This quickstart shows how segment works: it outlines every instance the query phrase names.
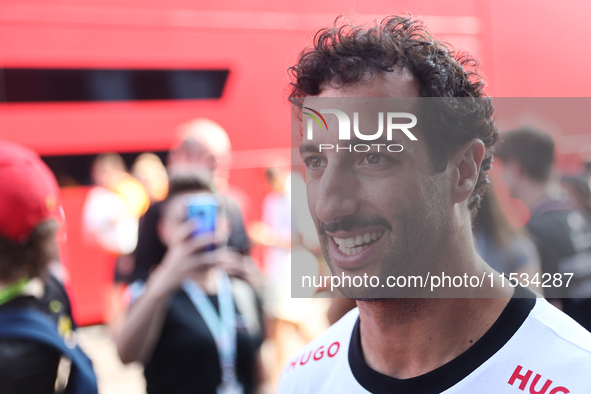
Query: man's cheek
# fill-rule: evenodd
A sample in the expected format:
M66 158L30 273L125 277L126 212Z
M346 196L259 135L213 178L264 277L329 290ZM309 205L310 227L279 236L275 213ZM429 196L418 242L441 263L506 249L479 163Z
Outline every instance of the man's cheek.
M318 228L318 220L316 214L316 209L318 201L317 196L317 190L316 186L313 182L309 181L307 181L307 191L308 207L315 224Z

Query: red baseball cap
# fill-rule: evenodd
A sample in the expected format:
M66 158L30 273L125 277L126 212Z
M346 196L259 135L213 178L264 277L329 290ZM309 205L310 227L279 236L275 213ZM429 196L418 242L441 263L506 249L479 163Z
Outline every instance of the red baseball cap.
M54 219L61 223L63 219L63 212L59 199L59 187L53 173L36 153L21 145L6 141L0 141L0 235L14 242L23 243L27 241L32 231L40 224L49 219Z

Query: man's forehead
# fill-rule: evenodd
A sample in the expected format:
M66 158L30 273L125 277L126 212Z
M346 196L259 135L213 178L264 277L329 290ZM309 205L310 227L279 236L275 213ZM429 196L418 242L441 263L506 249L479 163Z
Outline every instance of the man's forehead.
M304 98L301 112L304 122L297 122L293 124L297 129L297 134L303 137L299 140L300 154L312 149L318 151L318 144L339 140L344 143L389 144L399 144L409 142L413 139L410 132L403 134L399 128L392 127L393 123L403 125L412 123L418 113L419 103L419 85L413 75L406 69L399 68L392 72L381 72L354 84L337 87L326 84L319 95ZM381 136L376 135L381 129ZM342 133L344 129L346 136Z
M419 83L406 68L398 68L391 72L381 72L373 76L368 77L359 82L349 85L334 87L329 84L324 85L319 95L306 97L303 101L303 107L319 110L323 108L333 108L338 109L348 114L353 122L353 112L360 112L360 118L364 114L392 111L394 105L397 111L414 111L416 103L412 98L419 98ZM336 122L336 118L329 116L325 118L326 122ZM377 127L378 121L376 117L375 122ZM364 119L366 123L372 120ZM409 98L405 100L400 98Z

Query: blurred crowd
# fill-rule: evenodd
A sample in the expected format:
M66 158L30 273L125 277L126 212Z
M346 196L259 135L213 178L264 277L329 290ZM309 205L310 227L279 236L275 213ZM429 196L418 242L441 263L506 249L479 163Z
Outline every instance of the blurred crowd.
M235 381L247 392L272 392L279 378L282 367L293 353L327 327L327 299L292 299L290 295L290 263L293 252L319 272L319 242L305 203L305 185L302 175L280 166L268 168L265 175L270 191L262 203L262 218L246 227L243 219L250 204L243 204L246 193L231 186L228 181L231 161L231 143L225 131L218 124L206 119L197 119L178 126L178 140L169 153L165 167L158 157L149 153L138 156L129 173L122 158L114 153L100 154L94 161L91 173L94 185L88 194L83 210L83 228L87 238L117 258L108 314L108 322L123 362L142 361L145 366L145 375L150 392L169 392L179 385L213 392L224 380ZM193 304L185 279L188 274L208 296L216 312L223 316L219 277L225 273L229 277L239 324L245 327L244 336L237 335L236 361L231 378L224 378L225 367L215 362L217 340L204 312ZM228 229L213 245L197 242L203 236L192 231L195 223L186 226L188 202L194 195L213 194L218 198L216 230ZM255 261L249 253L254 246L263 248L262 261ZM292 205L296 210L298 206L303 215L292 215ZM205 354L209 357L195 359L192 354ZM179 374L192 379L179 380ZM310 313L319 315L310 320ZM185 321L192 314L194 321Z
M304 300L290 298L290 263L294 255L314 272L329 274L320 252L319 242L306 203L303 175L283 166L267 168L265 175L270 190L262 203L262 220L246 224L245 190L237 190L229 182L232 154L232 144L223 127L208 119L197 119L178 126L178 138L164 163L152 153L140 154L129 171L120 155L108 152L97 156L91 170L93 186L87 195L82 217L85 238L116 258L107 320L122 363L142 362L149 393L213 392L224 393L272 393L286 362L293 353L356 305L354 301L342 298L323 298L313 294ZM34 385L30 392L53 392L54 387L65 391L62 353L69 357L70 386L78 385L84 393L96 392L96 382L89 362L75 342L69 302L64 287L48 267L60 265L54 237L63 218L59 206L59 191L55 179L36 154L15 144L0 142L0 318L0 379L7 388ZM591 331L591 165L576 177L560 175L554 165L556 146L551 136L530 126L503 133L503 143L495 154L511 197L526 204L530 216L524 227L517 227L507 217L492 184L481 202L481 207L473 223L475 245L485 261L497 271L540 293L539 283L558 274L573 274L570 287L550 290L543 296ZM32 334L15 342L10 327L18 331L19 324L28 325ZM39 340L42 330L57 327L56 335L44 339L45 348L30 343ZM251 254L253 247L264 249L259 262ZM39 313L33 315L15 314L29 306ZM44 379L27 379L39 370ZM29 202L14 205L20 197Z

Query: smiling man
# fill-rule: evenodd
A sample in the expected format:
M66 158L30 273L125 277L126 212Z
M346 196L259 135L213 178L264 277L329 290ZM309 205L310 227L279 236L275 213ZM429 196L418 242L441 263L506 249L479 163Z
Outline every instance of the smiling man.
M377 74L353 84L337 87L327 85L319 95L303 99L304 115L313 110L320 114L336 112L340 117L325 115L326 127L303 136L299 151L307 168L307 189L313 217L316 222L323 250L335 278L352 277L374 278L373 285L355 286L341 283L340 290L350 298L421 297L424 292L421 286L382 286L388 277L427 277L428 273L446 273L447 277L490 276L503 287L501 279L482 261L468 264L450 264L449 258L432 259L448 249L453 260L465 249L465 240L471 237L469 204L476 205L480 194L473 192L477 183L486 184L485 170L479 171L485 155L484 141L494 141L495 131L492 126L465 132L445 152L434 155L435 149L447 149L430 143L429 125L422 114L442 106L419 99L417 82L407 69L399 68L387 73ZM452 288L438 287L436 296L453 295L464 297L476 294L463 286L458 291ZM418 118L417 127L400 127L405 121ZM341 133L350 126L356 131L351 136ZM511 292L492 294L496 297L510 297ZM450 232L461 234L457 239L449 237ZM354 120L346 125L345 116ZM482 101L475 104L487 106L488 102Z
M527 289L514 285L490 268L475 252L470 223L486 187L493 146L497 137L491 102L485 95L483 81L476 72L476 61L466 55L459 56L431 36L419 21L404 17L390 17L373 26L356 26L340 20L331 28L319 30L312 47L304 50L293 68L291 98L295 114L294 123L300 135L300 153L306 166L309 207L321 240L322 250L341 293L357 300L357 307L298 353L284 369L278 393L514 393L523 392L551 394L591 391L591 384L586 376L591 366L591 335L559 311ZM347 283L346 277L368 278L359 286Z

